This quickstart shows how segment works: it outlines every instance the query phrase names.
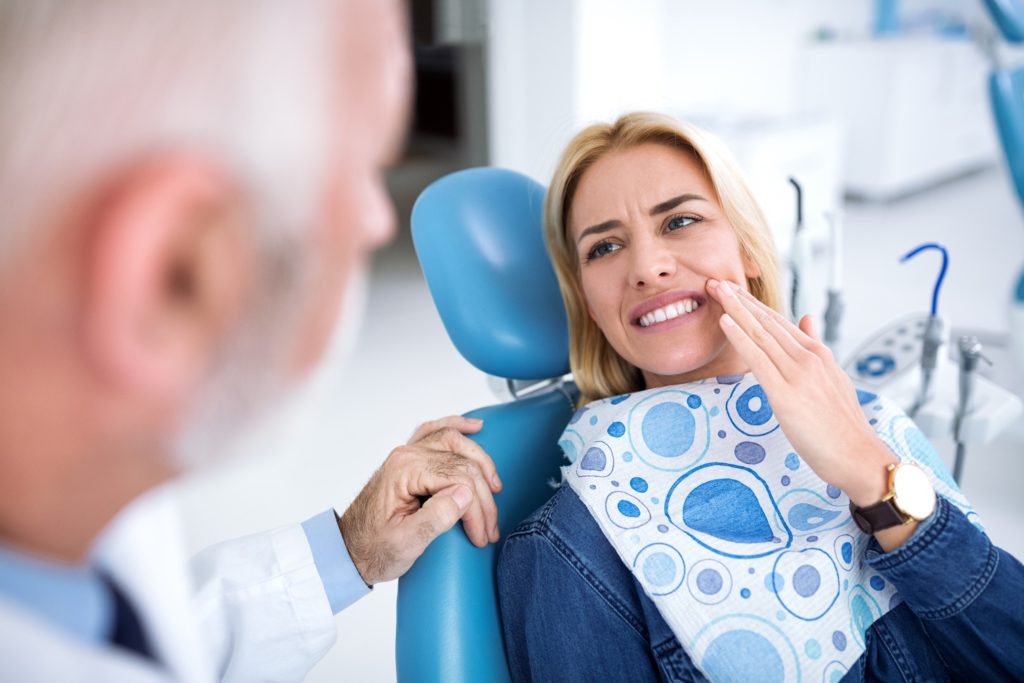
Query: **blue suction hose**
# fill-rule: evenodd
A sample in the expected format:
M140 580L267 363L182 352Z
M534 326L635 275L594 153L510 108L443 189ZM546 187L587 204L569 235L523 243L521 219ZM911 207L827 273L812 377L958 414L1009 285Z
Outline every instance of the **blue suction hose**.
M936 243L925 243L920 245L901 257L900 262L904 263L921 253L927 250L938 250L942 255L942 263L939 274L933 288L930 313L933 318L937 316L939 294L947 272L949 259L948 251L943 245Z
M928 250L938 250L942 255L942 264L933 288L930 314L923 338L923 343L921 359L922 375L921 389L917 399L909 412L912 418L923 404L927 401L931 383L937 363L938 352L942 344L943 339L942 330L942 322L938 315L938 302L941 289L948 267L949 258L947 249L943 245L936 243L925 243L915 248L903 256L900 260L901 264Z

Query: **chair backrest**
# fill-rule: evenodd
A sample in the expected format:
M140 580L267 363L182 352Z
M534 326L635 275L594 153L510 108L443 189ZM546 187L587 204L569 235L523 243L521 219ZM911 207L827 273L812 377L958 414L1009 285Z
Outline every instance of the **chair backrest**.
M984 4L988 10L991 17L1006 41L1015 44L1024 43L1024 4L1019 0L984 0Z
M1015 68L998 68L990 75L989 90L993 112L1006 161L1019 201L1024 202L1024 66Z
M483 372L503 378L537 380L562 377L568 370L567 323L557 283L543 244L541 229L544 187L524 176L503 169L481 168L456 172L433 183L419 196L412 213L413 241L429 288L450 337L461 354ZM437 539L398 583L396 662L399 681L509 681L494 576L500 544L478 550L457 527ZM486 426L473 438L492 456L503 482L503 491L496 497L502 538L553 493L548 482L557 476L562 457L556 440L573 412L572 388L557 384L518 400L474 410L468 415L483 418Z
M1004 66L996 64L989 78L989 92L994 117L1008 168L1019 200L1024 203L1024 68ZM984 4L1004 40L1012 44L1024 44L1024 2L1020 0L984 0ZM993 56L994 63L997 58Z
M1024 205L1024 67L1011 67L996 65L989 79L989 93L995 121L1007 166L1019 201ZM1007 42L1017 45L1024 43L1024 0L984 0L985 5L1002 36ZM1013 295L1013 307L1011 315L1011 332L1024 332L1024 271L1019 276ZM1024 364L1024 344L1017 344L1017 354L1020 362Z

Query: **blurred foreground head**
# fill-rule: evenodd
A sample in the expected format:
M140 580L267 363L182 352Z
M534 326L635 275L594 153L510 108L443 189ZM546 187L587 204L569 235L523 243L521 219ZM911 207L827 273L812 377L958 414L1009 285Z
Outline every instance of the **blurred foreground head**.
M402 6L391 0L178 0L170 3L133 0L0 0L0 340L0 502L0 534L12 540L31 535L33 516L48 507L74 505L97 525L138 493L171 475L194 455L316 364L371 250L391 236L394 220L380 172L399 148L410 81Z

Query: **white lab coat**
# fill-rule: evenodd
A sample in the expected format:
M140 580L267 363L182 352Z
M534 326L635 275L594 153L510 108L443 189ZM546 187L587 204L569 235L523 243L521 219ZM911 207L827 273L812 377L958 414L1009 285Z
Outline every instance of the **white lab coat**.
M118 516L96 546L95 561L113 575L138 612L160 665L153 665L123 651L84 643L47 623L17 604L0 597L0 680L24 683L61 681L136 682L299 681L334 643L336 632L332 612L303 530L298 524L220 544L201 553L189 563L184 551L177 509L171 489L161 489L138 499Z

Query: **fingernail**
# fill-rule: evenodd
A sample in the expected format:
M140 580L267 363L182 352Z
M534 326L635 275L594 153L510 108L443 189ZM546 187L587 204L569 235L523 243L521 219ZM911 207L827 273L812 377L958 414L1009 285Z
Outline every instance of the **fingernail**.
M477 418L467 418L471 421L481 425L484 423L483 419Z
M730 282L726 281L721 281L719 288L722 294L729 296L733 295L735 293L734 286Z
M491 536L492 542L496 542L500 537L500 533L496 524L491 531Z
M496 472L491 476L491 482L494 488L501 488L502 483Z
M711 289L714 289L718 287L720 283L717 280L713 279L709 279L707 282L707 287Z
M723 325L730 326L735 326L735 322L733 318L728 314L724 314L721 318Z
M466 509L472 501L472 493L464 486L458 486L451 496L458 506L460 510Z

